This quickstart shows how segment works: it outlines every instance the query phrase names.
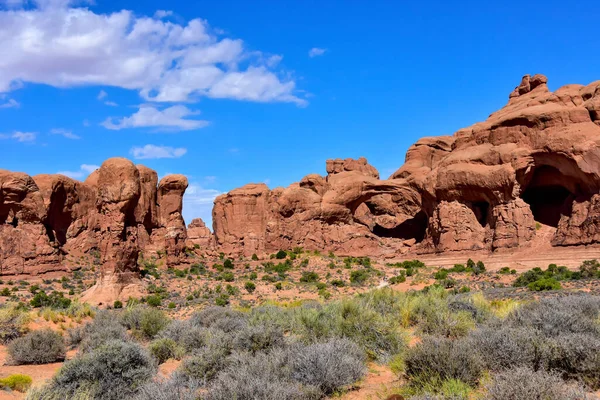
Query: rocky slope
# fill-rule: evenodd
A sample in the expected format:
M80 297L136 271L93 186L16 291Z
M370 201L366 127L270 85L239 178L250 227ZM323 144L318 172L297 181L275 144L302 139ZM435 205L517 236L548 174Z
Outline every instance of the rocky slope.
M551 244L558 246L597 243L600 236L600 81L587 85L569 85L552 92L548 90L546 76L524 76L520 85L510 94L508 104L485 121L461 130L450 136L421 139L408 150L405 164L386 180L380 180L378 172L363 159L327 161L327 176L309 175L289 187L270 190L264 185L247 185L216 198L213 214L215 242L225 252L251 254L298 246L353 255L388 255L412 252L438 252L468 250L491 250L528 245L536 235L536 221L556 228Z

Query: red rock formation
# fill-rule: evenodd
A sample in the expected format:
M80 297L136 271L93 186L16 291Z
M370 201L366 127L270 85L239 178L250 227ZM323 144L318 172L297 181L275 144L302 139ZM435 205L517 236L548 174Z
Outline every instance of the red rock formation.
M60 255L48 236L44 224L47 218L47 213L41 192L32 178L25 174L0 170L0 275L25 273L30 269L35 268L41 271L51 271L60 268Z
M377 171L363 158L356 160L328 160L326 167L328 176L308 175L297 184L269 191L265 185L248 185L216 198L213 214L216 244L226 252L266 252L297 246L313 249L338 251L345 254L372 255L412 251L493 250L527 245L535 236L535 221L557 228L552 243L556 245L574 245L600 242L600 208L597 194L600 190L600 81L587 85L569 85L552 92L548 90L546 76L524 76L520 85L510 94L508 104L485 121L458 131L452 136L421 139L408 150L405 164L387 180L380 180Z
M61 175L38 175L32 178L25 174L0 170L0 275L30 275L53 271L66 271L69 267L64 261L66 255L72 255L74 259L87 254L98 255L101 266L101 279L86 297L98 302L102 299L112 299L138 279L137 259L141 251L165 250L168 255L179 256L185 247L186 231L181 212L183 195L187 186L187 179L179 174L166 177L157 185L157 173L143 166L136 166L127 159L114 158L106 161L83 183Z
M160 249L164 249L167 255L167 263L172 264L177 264L183 254L187 237L185 223L182 215L183 197L184 193L188 186L188 181L186 177L182 175L170 175L161 179L158 185L158 192L157 196L159 229L152 232L152 240Z
M187 247L193 248L195 247L203 250L210 249L214 248L213 237L212 233L210 230L205 224L201 218L195 218L190 223L187 228Z

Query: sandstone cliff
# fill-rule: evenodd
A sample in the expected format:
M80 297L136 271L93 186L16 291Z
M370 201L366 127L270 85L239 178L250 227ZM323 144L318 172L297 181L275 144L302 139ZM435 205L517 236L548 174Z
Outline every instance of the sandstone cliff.
M382 255L399 253L468 250L491 250L528 245L535 236L537 222L557 228L551 243L556 246L598 243L600 239L600 81L587 85L569 85L552 92L548 90L546 76L524 76L520 85L510 94L508 104L485 121L459 131L452 136L421 139L408 150L405 164L386 180L380 180L377 170L364 160L327 160L327 176L309 175L289 187L270 190L264 185L247 185L216 198L213 212L215 243L225 252L249 254L267 252L299 246L309 249L328 250L351 255Z

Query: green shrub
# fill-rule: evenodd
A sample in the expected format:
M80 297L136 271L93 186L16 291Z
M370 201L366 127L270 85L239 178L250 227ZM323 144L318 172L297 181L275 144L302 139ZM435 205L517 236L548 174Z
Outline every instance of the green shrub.
M484 263L482 261L478 261L475 265L470 268L470 269L474 275L479 275L485 272L486 270Z
M0 296L9 297L12 295L11 290L7 287L6 287L1 290L3 291L0 291Z
M275 282L275 286L274 284L276 290L282 290L283 287L281 282L277 282L276 284Z
M48 295L43 291L38 291L30 302L31 306L36 308L43 307L47 307L55 309L65 309L69 307L71 303L71 299L65 298L63 293L55 291Z
M228 258L226 258L223 264L224 268L228 269L232 269L234 268L234 264L232 260Z
M122 314L121 320L124 326L147 339L152 339L163 329L168 325L170 321L163 311L157 309L140 306L136 306L128 309Z
M169 308L167 309L175 309L177 307L176 303L172 302L170 302L167 307Z
M118 309L124 308L123 307L123 303L119 300L115 300L113 306L113 308Z
M159 296L155 295L151 295L146 298L146 302L149 306L153 307L157 307L161 306L162 302L162 298Z
M600 263L595 259L590 260L584 260L579 268L583 278L593 278L600 277L600 272L599 274L600 267Z
M24 336L9 343L8 348L8 352L11 362L17 365L28 364L46 364L64 360L66 355L66 350L63 337L58 333L49 329L44 329L31 332Z
M223 272L219 277L219 279L224 281L227 282L233 282L235 279L234 274L231 272Z
M393 285L395 284L402 283L406 281L406 275L404 271L402 271L402 272L395 276L389 279L389 283Z
M226 286L226 291L228 295L234 296L239 294L239 289L236 287L229 284L227 285Z
M246 282L244 286L248 293L253 293L255 291L256 287L256 286L253 282L249 281L247 282Z
M508 267L502 267L498 272L499 274L503 274L505 275L510 274L510 268Z
M159 364L163 363L169 359L180 359L183 354L183 349L173 340L169 338L161 338L153 341L149 344L148 349L151 355L156 358Z
M258 261L259 259L256 253L253 253L251 257L252 260L254 261Z
M528 289L534 291L559 290L562 288L561 284L554 278L544 278L535 281L527 285Z
M343 287L345 286L345 282L343 280L339 279L335 279L330 282L331 285L335 287Z
M359 270L355 270L351 271L350 276L350 282L353 284L357 285L361 285L363 284L369 279L370 275L369 270L365 269L361 269Z
M319 276L316 272L312 271L304 271L300 279L300 282L309 283L317 282L319 280Z
M439 270L434 274L434 279L438 280L442 280L447 278L449 273L449 271L443 268Z
M251 274L250 272L248 279L252 280L252 281L256 280L258 276L256 272L252 272Z
M464 272L466 271L466 267L462 264L455 264L449 271L451 272L460 273Z
M29 376L21 374L14 374L4 378L0 378L0 389L5 388L16 391L25 393L28 390L32 383L32 378Z
M285 251L281 250L280 250L276 253L275 258L278 259L285 259L287 257L287 253Z
M225 294L222 294L215 298L215 304L222 307L227 306L229 303L229 295Z

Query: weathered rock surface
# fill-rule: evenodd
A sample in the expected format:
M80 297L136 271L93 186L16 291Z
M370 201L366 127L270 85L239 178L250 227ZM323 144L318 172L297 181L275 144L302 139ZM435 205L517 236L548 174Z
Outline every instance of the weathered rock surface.
M536 235L536 222L556 228L552 245L576 245L600 242L600 134L600 81L587 85L567 85L551 93L544 75L527 75L510 95L508 104L485 121L460 130L453 135L421 139L407 150L406 163L387 180L380 180L377 170L364 159L328 160L326 164L327 177L311 174L287 188L268 189L265 185L248 185L216 198L213 214L215 242L225 252L240 253L267 252L299 246L310 249L329 250L351 255L380 255L416 252L475 250L491 250L527 246Z
M200 218L195 218L190 223L187 228L187 247L193 248L206 249L212 249L214 246L213 239L213 235L209 228L205 225L204 221Z
M114 158L106 161L83 182L60 175L39 175L32 177L19 172L0 171L0 275L33 275L53 271L67 270L66 257L78 258L85 255L95 255L101 265L101 279L91 292L94 299L110 298L122 288L129 287L138 277L137 255L145 251L165 250L168 256L167 262L177 262L185 246L186 234L185 224L181 215L183 195L187 186L187 179L179 174L164 177L159 184L156 172L122 158Z

